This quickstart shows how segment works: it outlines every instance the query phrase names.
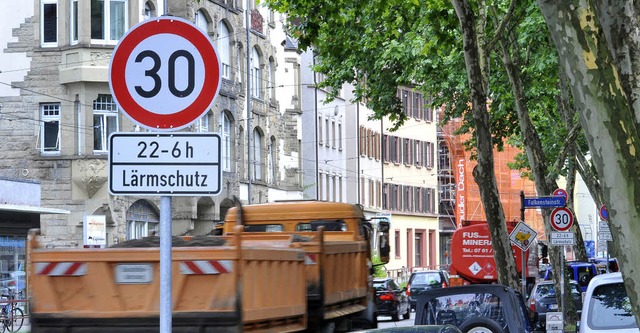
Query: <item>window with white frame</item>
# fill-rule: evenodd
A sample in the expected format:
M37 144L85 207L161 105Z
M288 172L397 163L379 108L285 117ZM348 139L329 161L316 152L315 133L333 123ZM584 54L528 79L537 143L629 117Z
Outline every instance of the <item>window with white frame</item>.
M78 18L78 0L71 0L70 3L70 38L71 44L77 44L78 42L79 35Z
M269 182L273 184L275 184L277 178L276 159L276 149L277 149L275 137L271 137L269 148L269 170L270 178Z
M223 21L220 21L219 26L219 30L217 42L217 49L221 64L221 72L222 78L227 79L231 79L231 70L230 65L231 61L230 42L230 34L228 29L226 25Z
M209 132L210 114L210 112L207 112L206 114L201 117L196 121L195 126L196 132Z
M262 180L262 151L261 147L263 140L262 134L259 129L255 128L254 131L253 139L252 143L253 153L252 157L253 161L253 175L255 180Z
M229 117L227 113L223 111L220 117L220 134L222 142L221 144L222 152L221 150L222 165L223 171L231 172L231 122Z
M268 79L268 84L269 98L271 99L271 103L275 103L275 62L273 58L269 58Z
M40 149L42 154L56 154L60 152L60 103L43 103L41 106L41 115L40 138Z
M195 25L199 27L201 29L206 33L208 34L208 21L205 14L202 10L198 10L195 14Z
M342 125L340 122L336 125L338 126L337 132L338 138L338 149L341 150L343 149L342 136Z
M108 152L108 138L111 133L118 131L118 111L117 106L111 95L98 95L97 99L93 101L93 118L94 152L97 153L104 153Z
M250 75L251 79L251 96L256 98L260 97L261 86L261 82L260 77L261 77L260 68L260 56L256 47L255 46L252 50L250 61L251 67L251 71Z
M108 43L115 44L124 34L128 28L128 0L91 0L91 39Z
M54 47L58 46L57 32L58 20L58 0L41 0L40 14L41 18L40 17L41 25L40 29L41 43L41 47Z

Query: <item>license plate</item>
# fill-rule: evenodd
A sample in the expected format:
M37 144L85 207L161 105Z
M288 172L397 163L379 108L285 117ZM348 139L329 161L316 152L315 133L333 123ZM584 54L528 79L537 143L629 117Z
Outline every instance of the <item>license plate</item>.
M556 304L550 304L549 306L548 304L548 309L551 310L556 310L558 309L558 305Z

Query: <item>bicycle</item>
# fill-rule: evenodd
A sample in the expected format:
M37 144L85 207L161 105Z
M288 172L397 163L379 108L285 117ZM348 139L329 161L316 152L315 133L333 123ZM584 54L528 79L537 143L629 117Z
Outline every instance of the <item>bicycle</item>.
M16 299L14 295L10 295L2 294L0 302L0 320L2 332L8 331L9 332L15 332L19 331L22 327L24 322L24 313L22 309L16 306L16 302L1 302L4 301Z

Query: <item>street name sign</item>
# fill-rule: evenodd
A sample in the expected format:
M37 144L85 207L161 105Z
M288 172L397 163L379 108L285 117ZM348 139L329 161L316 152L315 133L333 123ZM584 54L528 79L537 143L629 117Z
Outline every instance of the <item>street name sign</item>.
M113 133L109 138L110 147L109 160L109 190L112 195L168 195L172 196L185 195L218 194L220 190L221 179L220 150L221 141L219 135L215 133Z
M572 212L568 208L560 207L553 210L551 214L551 226L557 231L565 231L569 230L572 226L574 222L574 216Z
M532 228L522 221L520 221L512 231L510 235L510 241L515 245L519 247L522 251L526 251L534 240L538 233Z
M524 198L524 208L545 208L560 207L564 207L566 203L565 197L561 196L546 196L542 197L534 197Z
M575 240L574 233L570 232L551 232L551 245L559 245L563 246L568 245L573 246L575 242Z
M208 112L213 104L221 86L220 61L213 44L208 35L193 23L177 17L158 17L143 22L135 26L124 35L113 51L109 69L109 85L116 103L131 120L148 129L159 131L173 131L186 127Z

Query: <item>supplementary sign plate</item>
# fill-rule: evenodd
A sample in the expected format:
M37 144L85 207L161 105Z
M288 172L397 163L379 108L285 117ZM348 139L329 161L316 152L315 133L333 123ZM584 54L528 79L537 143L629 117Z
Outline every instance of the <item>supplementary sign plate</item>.
M558 245L562 246L567 245L574 245L575 240L574 235L574 233L570 232L552 232L551 235L551 245Z
M221 176L220 135L213 133L113 133L109 139L110 146L109 163L109 190L112 195L175 195L218 194L220 190Z
M117 264L115 271L115 279L117 284L148 284L152 282L153 278L153 268L152 264Z

